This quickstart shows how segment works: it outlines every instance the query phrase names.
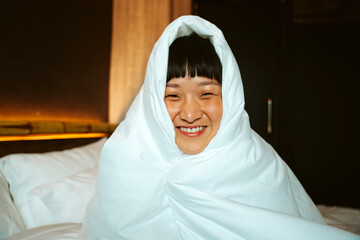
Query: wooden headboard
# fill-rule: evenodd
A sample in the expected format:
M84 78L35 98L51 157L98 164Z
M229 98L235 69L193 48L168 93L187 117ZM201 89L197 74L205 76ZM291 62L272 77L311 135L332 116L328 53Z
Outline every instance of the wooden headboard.
M101 137L110 136L115 129L117 125L113 124L103 123L59 122L54 121L50 122L6 121L0 121L0 157L13 153L39 153L63 150L81 146L91 143L101 138Z
M78 139L64 139L42 140L37 140L15 141L8 141L0 142L0 157L13 153L40 153L52 151L58 151L72 148L77 147L91 143L99 139L100 138L80 138Z

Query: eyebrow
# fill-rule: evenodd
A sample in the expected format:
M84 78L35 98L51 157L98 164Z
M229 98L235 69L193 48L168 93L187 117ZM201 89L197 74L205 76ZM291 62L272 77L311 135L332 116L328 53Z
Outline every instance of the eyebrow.
M208 81L199 83L198 85L201 86L214 85L218 86L219 84L217 81L213 80L212 81Z
M177 84L168 83L167 82L166 87L176 88L179 88L179 85Z
M214 85L218 86L220 84L216 81L205 81L207 82L202 82L197 85L202 86ZM179 85L178 84L168 83L167 82L166 87L175 88L179 88Z

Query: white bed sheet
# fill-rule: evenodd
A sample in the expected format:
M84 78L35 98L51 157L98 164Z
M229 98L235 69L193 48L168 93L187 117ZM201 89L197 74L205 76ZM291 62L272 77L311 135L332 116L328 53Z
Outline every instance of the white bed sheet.
M67 240L74 239L78 236L77 235L81 228L82 224L80 223L64 223L60 224L55 224L38 227L27 230L16 234L8 238L5 239L7 240Z
M66 240L75 239L77 235L81 228L82 224L78 223L64 223L60 224L56 224L48 225L27 230L16 234L5 240ZM328 225L352 232L360 235L360 209L356 209L343 207L332 206L318 205L318 207Z

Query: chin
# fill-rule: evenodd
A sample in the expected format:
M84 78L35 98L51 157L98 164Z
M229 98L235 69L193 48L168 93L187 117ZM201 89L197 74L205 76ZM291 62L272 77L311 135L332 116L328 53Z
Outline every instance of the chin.
M197 148L182 148L178 146L180 150L186 154L190 155L194 155L202 152L205 148L201 147Z

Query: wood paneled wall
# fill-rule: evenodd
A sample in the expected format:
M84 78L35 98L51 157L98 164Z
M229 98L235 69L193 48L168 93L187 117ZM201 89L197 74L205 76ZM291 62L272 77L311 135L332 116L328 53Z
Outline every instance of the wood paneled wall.
M179 17L183 15L188 15L192 14L192 6L193 2L190 0L172 0L171 13L172 20L174 20Z
M110 72L109 95L109 119L110 123L117 123L123 119L129 107L143 83L147 64L152 48L168 24L175 18L179 16L191 13L191 0L135 0L131 1L113 0L113 16L112 47Z
M8 0L2 0L0 7L0 27L1 31L0 44L0 120L55 121L73 121L108 122L108 85L109 77L112 12L112 0L99 1L91 0L65 1L20 0L16 1Z
M0 28L2 32L0 44L0 120L19 121L71 121L104 122L118 123L124 116L129 106L143 83L148 58L153 46L165 28L171 21L179 16L191 13L192 1L188 0L108 0L101 2L90 0L45 2L40 0L29 1L21 0L15 2L10 0L4 0L0 8Z

